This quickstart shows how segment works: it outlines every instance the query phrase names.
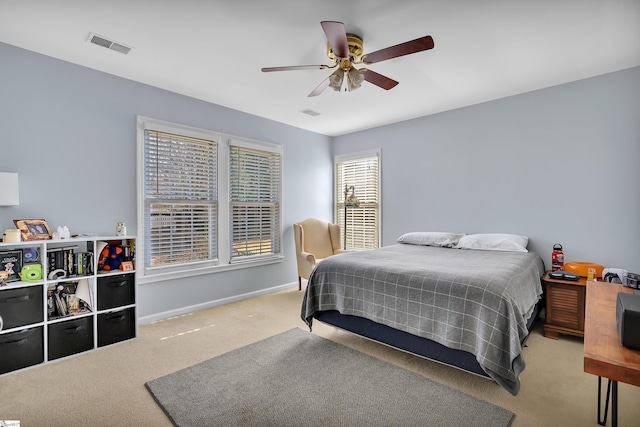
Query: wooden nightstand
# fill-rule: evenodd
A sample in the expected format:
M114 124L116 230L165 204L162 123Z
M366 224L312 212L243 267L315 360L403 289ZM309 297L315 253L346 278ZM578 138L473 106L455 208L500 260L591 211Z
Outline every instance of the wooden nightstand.
M580 337L584 336L586 278L581 277L578 281L557 280L549 278L549 272L547 272L543 278L543 282L545 283L546 313L544 328L544 336L553 339L558 339L558 334L563 334L572 335Z

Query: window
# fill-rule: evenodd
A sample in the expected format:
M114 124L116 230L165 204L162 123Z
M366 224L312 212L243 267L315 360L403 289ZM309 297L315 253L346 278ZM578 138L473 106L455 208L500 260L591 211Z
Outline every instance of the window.
M281 261L281 146L258 141L244 140L218 133L142 117L138 117L138 222L141 235L137 240L136 256L140 282L169 279L252 265Z
M335 216L340 227L343 240L343 247L350 249L371 249L379 247L380 212L379 205L380 196L379 183L379 170L380 150L371 151L335 156L336 186L335 190L336 200L335 206L336 210ZM352 194L357 200L356 204L353 199Z
M145 257L146 267L159 267L207 261L217 259L216 237L217 209L217 142L146 129L144 129L144 235L146 252Z
M280 253L280 204L281 158L279 150L265 150L265 147L257 147L253 144L243 146L237 145L232 139L230 150L230 164L229 168L230 184L231 252L231 262L241 261L249 257L271 256Z

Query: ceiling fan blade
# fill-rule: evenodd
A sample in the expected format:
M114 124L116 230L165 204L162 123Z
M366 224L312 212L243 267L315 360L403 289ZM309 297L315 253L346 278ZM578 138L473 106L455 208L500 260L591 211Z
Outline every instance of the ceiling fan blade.
M434 42L431 36L425 36L420 38L383 49L367 54L363 55L362 62L369 64L378 62L431 49L434 47Z
M321 82L308 96L308 97L312 97L320 95L329 85L330 83L330 77L328 77Z
M369 82L385 90L389 90L395 87L399 82L380 74L370 70L366 69L359 70L364 74L364 79Z
M265 67L261 69L264 72L285 71L294 70L320 70L330 68L330 66L324 65L302 65L298 66L292 66L270 67Z
M337 56L341 58L349 58L349 50L345 28L343 23L334 21L322 21L321 24L333 52Z

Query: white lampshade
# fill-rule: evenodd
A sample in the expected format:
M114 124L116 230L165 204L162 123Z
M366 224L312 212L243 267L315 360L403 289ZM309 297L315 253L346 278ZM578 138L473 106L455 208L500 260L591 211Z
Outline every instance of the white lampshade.
M347 72L347 82L346 80L348 91L352 91L360 88L362 83L364 82L365 78L364 74L359 70L353 67Z
M344 77L344 70L341 68L339 68L331 74L329 78L329 87L330 87L336 91L340 91L341 89Z
M15 206L19 205L19 197L18 174L14 173L0 172L0 206Z

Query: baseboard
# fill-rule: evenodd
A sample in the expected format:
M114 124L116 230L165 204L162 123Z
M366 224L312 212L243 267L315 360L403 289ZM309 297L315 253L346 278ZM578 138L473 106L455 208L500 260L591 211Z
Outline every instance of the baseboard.
M149 324L154 322L195 312L247 299L295 288L297 289L298 282L296 281L290 283L237 295L221 299L184 307L177 309L158 313L138 318L138 324L141 325Z

